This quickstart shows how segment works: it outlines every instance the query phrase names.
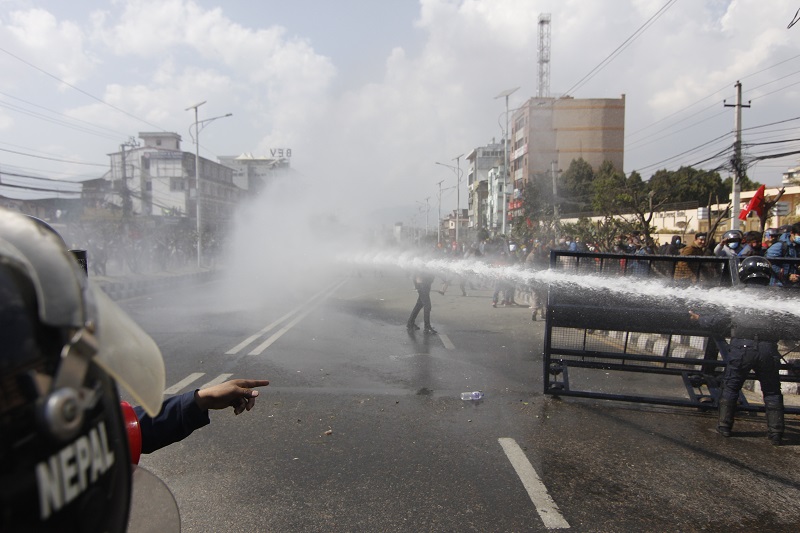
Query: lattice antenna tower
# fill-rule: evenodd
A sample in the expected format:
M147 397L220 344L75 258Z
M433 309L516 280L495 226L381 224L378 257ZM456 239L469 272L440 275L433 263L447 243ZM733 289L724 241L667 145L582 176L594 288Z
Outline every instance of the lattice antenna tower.
M550 32L551 13L540 13L538 20L539 29L538 34L539 38L538 57L538 86L537 97L542 98L547 98L550 94L550 47L551 45Z

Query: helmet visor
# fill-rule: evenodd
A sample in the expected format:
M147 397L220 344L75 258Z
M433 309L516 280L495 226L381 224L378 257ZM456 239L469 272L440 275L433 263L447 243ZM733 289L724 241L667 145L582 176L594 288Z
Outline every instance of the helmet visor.
M99 350L94 360L132 395L151 417L157 415L161 408L165 383L165 369L161 353L154 340L146 333L98 287L92 283L92 290L98 311L97 335Z

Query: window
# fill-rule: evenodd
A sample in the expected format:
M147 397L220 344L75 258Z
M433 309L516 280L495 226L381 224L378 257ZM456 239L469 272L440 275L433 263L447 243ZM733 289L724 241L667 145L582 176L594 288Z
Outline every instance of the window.
M175 191L185 191L185 180L180 177L170 177L170 191L174 192Z

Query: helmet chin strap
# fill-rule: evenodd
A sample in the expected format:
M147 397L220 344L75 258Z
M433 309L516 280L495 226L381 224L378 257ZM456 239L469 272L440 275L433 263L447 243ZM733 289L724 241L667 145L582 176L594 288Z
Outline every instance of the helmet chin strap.
M37 383L41 389L40 394L41 398L38 411L40 425L53 437L61 441L70 440L79 432L83 425L84 412L94 407L99 399L99 390L83 387L91 360L98 350L97 341L93 332L94 327L91 323L75 332L69 342L63 347L59 367L50 387L46 386L46 381L42 375L38 375Z

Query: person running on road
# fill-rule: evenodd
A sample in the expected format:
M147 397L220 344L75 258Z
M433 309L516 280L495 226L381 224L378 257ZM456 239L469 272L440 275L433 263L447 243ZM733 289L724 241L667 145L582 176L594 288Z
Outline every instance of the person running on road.
M414 284L418 294L418 298L409 318L407 324L407 329L412 332L421 329L416 324L416 319L420 311L423 310L424 328L424 333L429 334L436 334L437 332L432 326L430 321L431 309L432 306L430 296L431 287L434 281L434 275L426 271L418 271L414 277Z

